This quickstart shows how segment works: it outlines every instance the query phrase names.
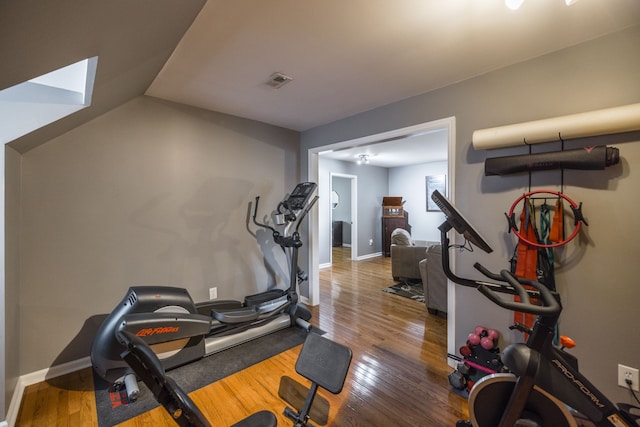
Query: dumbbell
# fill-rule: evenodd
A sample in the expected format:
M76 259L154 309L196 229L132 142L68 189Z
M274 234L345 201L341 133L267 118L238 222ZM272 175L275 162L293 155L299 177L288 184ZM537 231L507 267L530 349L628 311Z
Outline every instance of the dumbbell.
M457 370L455 370L449 374L448 378L451 385L453 387L457 389L462 390L466 388L467 386L467 379L462 373Z

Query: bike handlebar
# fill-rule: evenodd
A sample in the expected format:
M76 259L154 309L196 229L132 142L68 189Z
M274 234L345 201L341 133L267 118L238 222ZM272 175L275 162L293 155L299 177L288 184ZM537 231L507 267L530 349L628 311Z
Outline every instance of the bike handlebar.
M488 278L503 283L494 283L459 277L452 272L449 263L449 240L446 233L453 228L447 221L440 226L442 251L442 266L445 274L449 279L457 284L478 289L483 295L500 307L514 311L544 316L559 316L562 308L556 294L551 292L547 287L539 282L519 277L507 270L503 270L498 274L492 272L477 262L473 266ZM500 294L518 295L521 301L508 300L498 295ZM531 302L532 297L544 305L539 305ZM522 285L529 285L534 289L527 289Z
M548 288L539 282L532 280L518 277L507 270L501 270L500 274L498 275L490 271L480 264L475 262L474 267L486 276L492 279L508 283L508 286L513 289L521 301L507 300L498 295L498 291L492 289L486 283L478 282L478 290L486 297L499 306L510 310L538 315L555 315L559 314L561 310L561 306L556 298ZM542 305L534 304L531 302L530 293L523 285L531 286L536 290L542 301Z

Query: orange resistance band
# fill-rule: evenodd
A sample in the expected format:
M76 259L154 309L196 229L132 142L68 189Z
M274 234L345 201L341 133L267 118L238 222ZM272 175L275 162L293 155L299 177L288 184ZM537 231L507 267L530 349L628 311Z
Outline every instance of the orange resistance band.
M555 205L555 210L549 234L549 240L552 242L560 242L564 240L564 216L562 199L559 197Z
M518 243L518 251L516 267L516 276L533 280L537 280L537 248L521 240ZM524 205L523 210L520 216L520 229L522 234L531 242L537 242L537 238L534 227L535 221L533 209L531 207L531 200L527 197L524 201ZM514 321L531 328L535 320L535 315L518 312L514 312ZM514 300L519 301L520 299L517 295Z

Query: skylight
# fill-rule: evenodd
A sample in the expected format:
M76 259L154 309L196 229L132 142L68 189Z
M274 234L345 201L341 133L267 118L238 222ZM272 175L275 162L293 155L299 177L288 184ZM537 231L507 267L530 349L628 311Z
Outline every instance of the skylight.
M91 105L92 96L98 57L96 56L75 63L30 80L0 91L0 142L5 144Z

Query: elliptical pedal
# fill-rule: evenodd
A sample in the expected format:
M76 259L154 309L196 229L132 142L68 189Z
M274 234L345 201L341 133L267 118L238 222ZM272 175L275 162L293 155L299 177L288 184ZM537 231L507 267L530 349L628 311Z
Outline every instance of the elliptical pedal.
M218 311L212 308L211 313L212 317L222 323L229 324L234 324L250 322L250 321L257 320L260 314L259 310L254 306L250 307L245 307L228 311Z

